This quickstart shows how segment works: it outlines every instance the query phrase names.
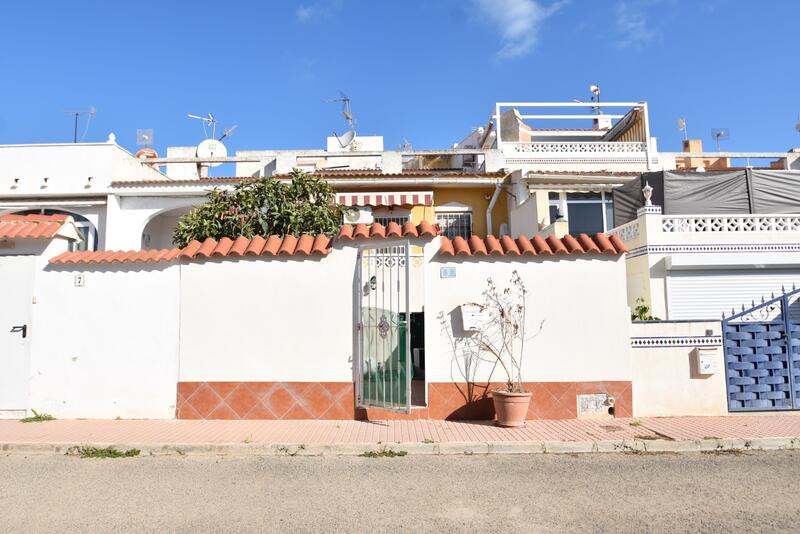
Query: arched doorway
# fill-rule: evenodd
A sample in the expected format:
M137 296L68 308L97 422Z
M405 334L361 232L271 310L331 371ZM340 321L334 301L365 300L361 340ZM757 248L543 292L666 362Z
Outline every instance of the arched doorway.
M149 220L143 229L141 246L142 250L161 249L170 248L174 247L173 240L174 231L181 216L189 212L194 206L187 206L160 212Z
M36 214L45 215L66 215L72 217L76 228L84 240L77 242L69 242L69 251L83 250L97 251L98 237L97 230L93 223L83 215L59 209L40 208L15 212L15 214L20 215Z

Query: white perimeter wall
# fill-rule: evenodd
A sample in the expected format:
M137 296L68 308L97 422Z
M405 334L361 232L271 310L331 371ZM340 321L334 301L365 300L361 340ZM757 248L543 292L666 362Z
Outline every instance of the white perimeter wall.
M95 266L83 269L47 267L37 273L31 333L31 356L30 407L63 418L173 418L175 414L176 384L178 373L179 265L165 265L154 268L143 264L118 270ZM75 287L76 274L84 275L84 287Z
M679 416L704 416L727 415L724 355L720 346L715 348L719 369L714 375L697 375L694 371L692 353L695 345L683 346L659 346L631 349L633 370L633 413L635 417ZM674 342L688 338L705 338L708 330L712 331L714 336L721 336L721 324L717 321L703 322L648 322L632 324L631 333L632 338L654 338Z
M303 257L227 260L210 260L182 265L180 381L314 381L349 382L353 381L352 364L354 349L354 278L357 248L352 246L334 250L321 260Z
M447 260L439 256L433 256L427 266L427 292L425 324L426 338L426 378L430 382L463 381L455 365L453 352L446 334L442 332L437 316L441 311L447 316L457 313L458 305L469 301L480 302L487 278L491 276L499 288L507 287L513 271L518 271L529 292L527 307L527 334L535 334L542 319L545 323L538 336L526 342L523 369L523 380L532 382L561 381L626 381L631 379L629 330L630 324L626 296L626 280L624 258L589 255L535 260L483 259ZM442 279L439 272L442 267L456 268L456 278ZM493 380L504 381L503 371L499 369L492 375ZM478 376L485 379L490 367L484 364ZM439 249L437 245L429 250L433 254ZM451 325L457 333L459 324Z
M63 418L174 418L177 381L304 381L351 382L356 343L354 326L357 246L339 245L324 259L300 258L216 259L178 264L48 267L37 273L31 349L30 407ZM426 374L429 382L463 381L452 369L453 353L436 317L439 311L449 314L464 302L479 299L489 274L502 286L517 269L531 292L528 305L529 333L544 319L544 330L527 344L524 381L606 381L631 379L628 308L626 304L624 260L593 255L519 261L504 259L452 261L438 256L439 238L424 245L424 262L411 272L424 274L424 303L426 314ZM456 278L440 279L440 267L455 267ZM84 275L84 287L75 287L75 275ZM475 378L487 379L488 371Z

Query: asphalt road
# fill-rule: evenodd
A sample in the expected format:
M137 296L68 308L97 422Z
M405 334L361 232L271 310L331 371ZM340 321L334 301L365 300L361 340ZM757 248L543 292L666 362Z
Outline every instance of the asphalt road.
M242 532L246 531L363 532L433 531L440 532L553 532L796 531L800 530L800 452L751 452L744 454L632 454L404 457L400 458L317 457L223 458L188 456L105 459L80 459L75 457L10 455L0 457L0 532Z

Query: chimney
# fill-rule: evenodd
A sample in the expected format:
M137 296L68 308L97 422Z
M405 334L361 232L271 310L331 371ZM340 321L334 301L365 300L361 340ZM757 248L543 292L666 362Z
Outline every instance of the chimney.
M700 158L688 157L682 158L678 157L676 160L676 167L679 169L694 169L702 167L707 170L718 170L730 168L730 162L728 158ZM699 153L703 152L702 140L698 139L687 139L683 140L682 151L685 153Z
M683 142L683 152L698 153L703 151L702 140L698 139L684 139Z

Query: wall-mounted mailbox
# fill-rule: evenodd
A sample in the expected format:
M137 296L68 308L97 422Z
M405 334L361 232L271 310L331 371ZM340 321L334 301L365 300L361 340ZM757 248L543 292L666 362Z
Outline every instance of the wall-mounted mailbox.
M466 304L460 306L461 317L463 328L465 332L478 332L484 327L486 319L485 311L478 305Z
M712 375L719 372L719 352L717 347L695 347L692 352L693 361L696 374L701 375Z

